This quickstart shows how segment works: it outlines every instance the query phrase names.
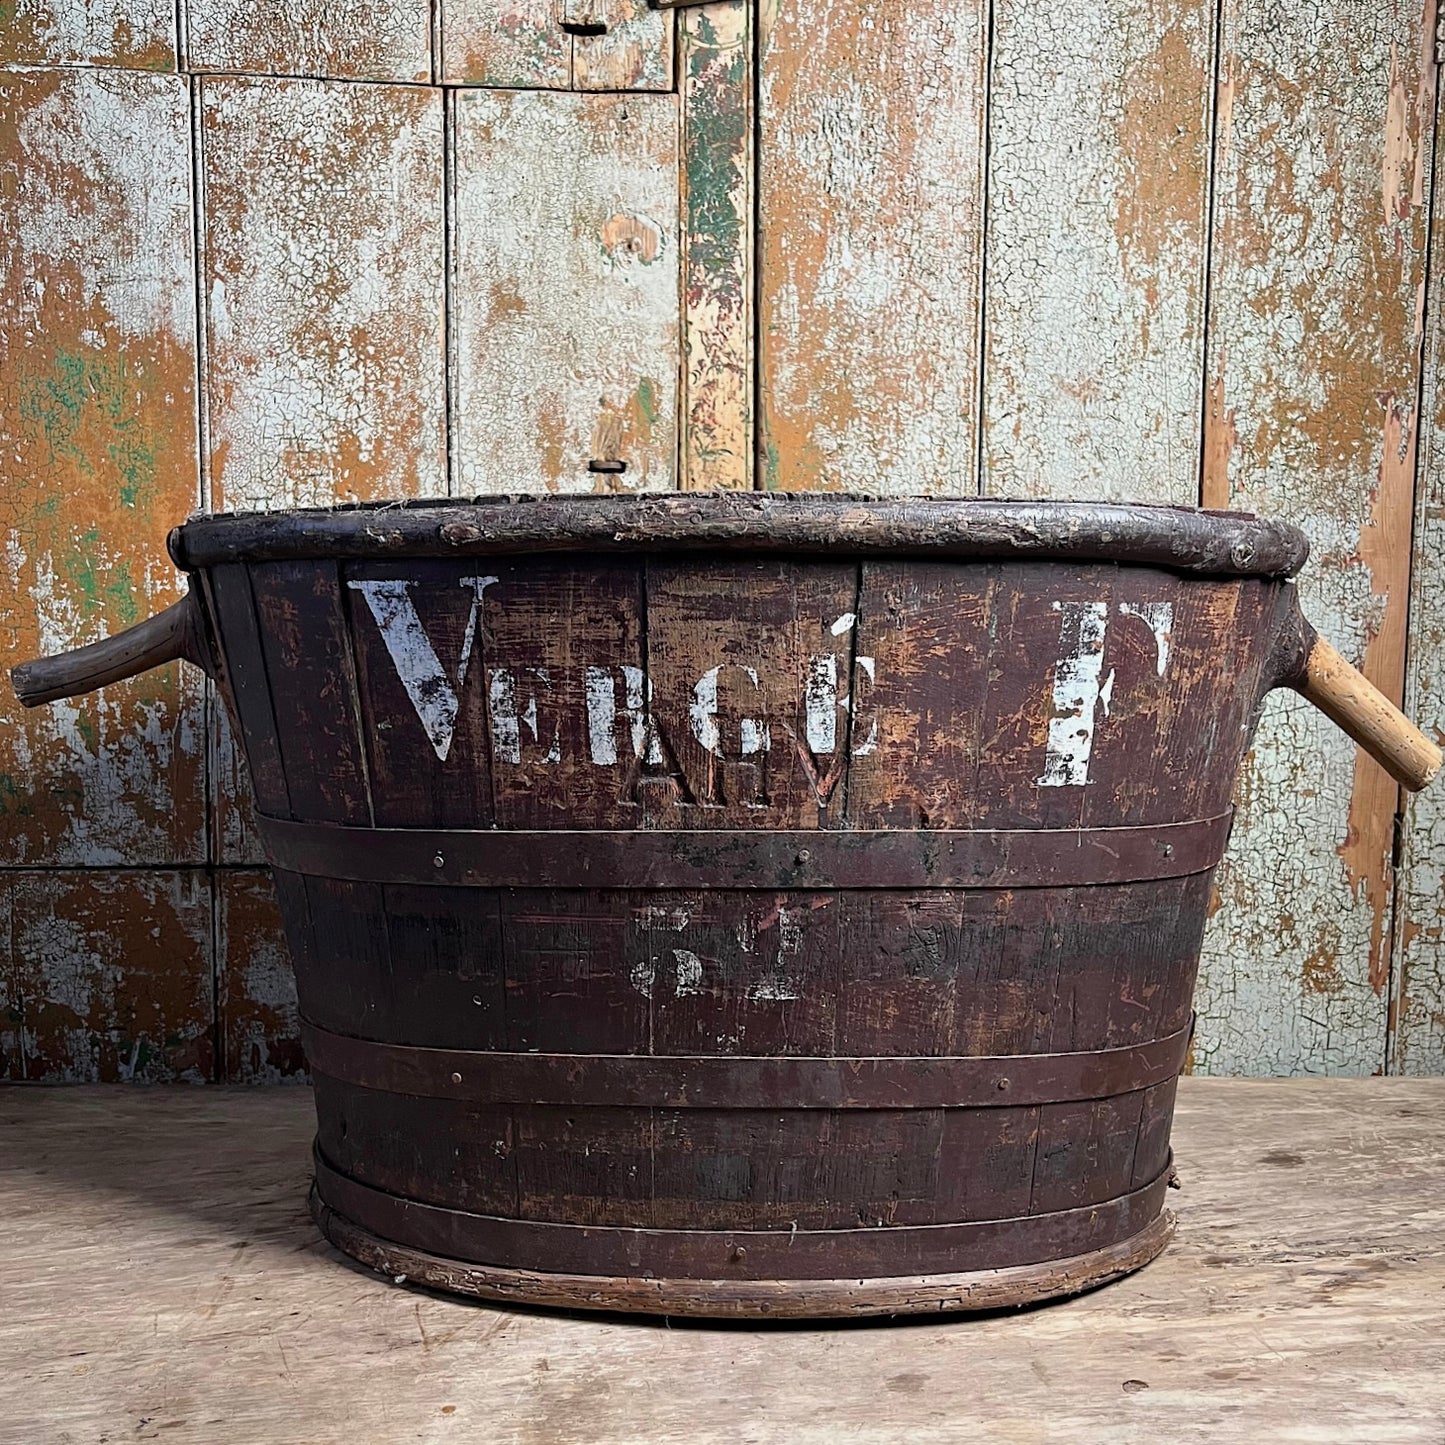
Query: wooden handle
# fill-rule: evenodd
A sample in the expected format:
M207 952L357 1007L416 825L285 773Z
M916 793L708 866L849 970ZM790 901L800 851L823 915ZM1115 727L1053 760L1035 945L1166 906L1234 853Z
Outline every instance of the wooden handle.
M116 635L73 650L17 665L10 674L15 694L23 706L30 707L90 692L103 686L177 659L186 659L211 674L211 663L195 599L189 594L156 615Z
M1416 792L1428 785L1442 767L1442 752L1328 642L1317 636L1311 645L1299 690L1372 756L1405 788Z

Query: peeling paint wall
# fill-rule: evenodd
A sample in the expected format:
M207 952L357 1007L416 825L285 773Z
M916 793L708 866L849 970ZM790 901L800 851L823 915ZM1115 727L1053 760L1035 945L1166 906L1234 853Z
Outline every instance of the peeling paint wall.
M0 0L0 538L4 545L4 664L112 633L174 600L179 583L160 546L167 527L198 505L237 508L455 492L762 487L1151 500L1257 510L1299 522L1315 549L1301 586L1311 620L1428 729L1445 729L1444 323L1436 125L1435 0L1345 0L1283 8L1261 0L721 1L672 13L636 0L303 0ZM76 702L27 713L0 696L0 1077L278 1080L303 1070L289 966L225 709L193 672L171 667ZM1445 804L1432 792L1410 802L1320 715L1290 693L1273 696L1257 733L1205 943L1194 1067L1223 1073L1445 1071Z

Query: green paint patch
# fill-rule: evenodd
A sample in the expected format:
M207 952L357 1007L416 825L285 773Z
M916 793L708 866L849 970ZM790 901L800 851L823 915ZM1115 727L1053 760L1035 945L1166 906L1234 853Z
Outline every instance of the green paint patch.
M114 618L123 626L132 626L140 619L135 599L135 590L128 561L116 565L114 579L104 588L103 595L108 605L108 615Z
M637 386L636 395L639 408L649 427L656 426L659 417L658 400L655 386L651 378L643 377Z
M30 804L28 791L19 786L13 776L7 773L0 773L0 816L33 816L33 810Z
M75 729L91 754L97 756L100 750L98 731L95 722L93 709L81 708L75 721Z
M777 489L779 485L780 458L777 446L771 439L765 443L765 489Z
M158 461L155 436L151 435L137 404L144 391L144 378L138 375L124 355L108 355L89 349L59 349L47 374L22 375L18 411L34 438L44 443L52 461L66 464L87 477L98 477L97 462L102 455L112 466L120 504L130 509L146 510L155 496Z
M715 56L694 57L693 75L705 89L691 107L685 159L687 190L687 223L690 261L693 269L714 278L737 275L741 262L741 218L734 197L746 156L747 120L744 104L745 61L739 52L722 62Z
M96 553L100 545L99 529L91 528L78 536L60 557L60 570L74 591L78 594L83 612L88 616L102 606L102 590L95 564Z

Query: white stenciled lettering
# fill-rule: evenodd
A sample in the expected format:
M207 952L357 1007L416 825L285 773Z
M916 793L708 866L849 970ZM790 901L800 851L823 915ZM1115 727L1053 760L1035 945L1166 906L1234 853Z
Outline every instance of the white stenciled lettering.
M723 756L721 731L718 722L719 679L725 670L738 671L747 678L755 691L761 691L759 675L753 667L735 664L721 664L707 671L695 685L693 699L689 710L692 733L704 749L716 756ZM745 757L768 752L771 747L770 731L765 719L744 716L738 720L738 731L740 756Z
M1054 673L1053 698L1055 713L1049 724L1044 770L1036 784L1047 787L1086 785L1100 693L1103 653L1108 618L1106 603L1100 602L1053 602L1053 609L1062 614L1059 651Z
M586 669L584 687L586 701L590 758L595 765L613 766L618 762L617 735L619 720L630 725L632 754L648 762L654 764L662 762L660 743L649 735L647 712L651 701L652 687L641 668L625 665L615 668L590 666ZM624 703L619 707L617 696L618 673L624 688Z
M876 750L879 744L879 722L875 712L867 736L861 743L855 743L852 749L852 756L858 757L870 754ZM855 659L857 670L867 677L870 684L876 683L876 660L873 656L859 655ZM846 700L853 722L853 730L855 737L858 730L857 705L854 696L850 695ZM856 693L856 675L853 689Z
M773 966L767 973L753 980L745 989L745 997L756 1002L780 1002L798 1000L802 995L797 963L803 953L804 935L803 914L798 910L780 906L775 917L763 921L760 929L748 928L746 919L739 931L739 942L744 953L753 953L758 933L776 922L777 947Z
M518 708L518 676L512 669L498 668L492 672L488 693L493 753L499 761L520 764L522 757L522 728L526 727L535 742L541 742L537 695L535 691L528 694L525 706ZM561 727L557 719L546 751L540 761L545 764L555 764L561 762ZM528 666L520 671L532 677L549 696L553 691L551 677L546 668Z
M1169 658L1174 614L1172 601L1146 603L1121 602L1118 610L1122 615L1140 618L1150 629L1156 643L1156 668L1158 677L1164 676Z
M838 682L837 658L832 655L810 657L805 682L805 734L808 747L816 755L833 754L837 744Z
M486 587L498 581L495 576L462 578L460 583L474 591L454 687L446 672L422 624L409 589L414 585L410 580L348 580L348 588L363 595L399 677L438 759L445 762L453 739L460 705L458 692L465 684L470 664L482 600Z

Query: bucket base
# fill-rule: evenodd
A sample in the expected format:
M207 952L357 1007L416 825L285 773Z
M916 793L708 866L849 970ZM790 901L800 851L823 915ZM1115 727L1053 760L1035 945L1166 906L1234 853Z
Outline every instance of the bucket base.
M726 1319L795 1319L973 1311L1018 1307L1083 1292L1136 1270L1159 1255L1175 1233L1175 1216L1167 1209L1129 1239L1086 1253L1030 1265L949 1274L867 1279L805 1279L753 1281L636 1278L540 1272L451 1260L386 1241L345 1218L321 1200L314 1186L309 1199L312 1215L324 1236L339 1250L392 1279L486 1300L524 1305Z

